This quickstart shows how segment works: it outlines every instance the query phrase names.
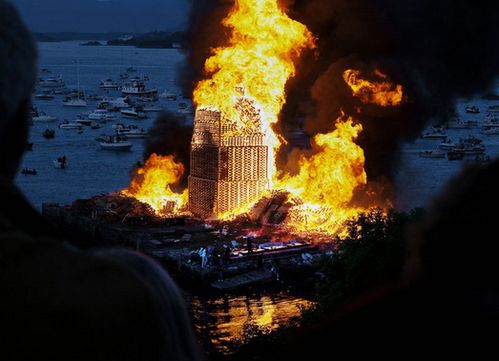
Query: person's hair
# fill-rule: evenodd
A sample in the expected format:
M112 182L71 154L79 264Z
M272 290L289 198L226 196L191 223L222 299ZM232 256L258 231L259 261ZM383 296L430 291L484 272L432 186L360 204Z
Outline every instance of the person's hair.
M151 293L156 297L155 302L158 306L156 310L161 329L160 336L164 341L162 345L158 345L161 349L160 355L166 360L191 361L199 361L202 359L199 346L193 332L191 321L185 306L185 301L175 283L163 268L153 260L141 254L121 249L114 249L110 250L102 250L96 253L99 257L108 259L119 262L131 270L151 289Z
M37 49L30 32L24 24L15 8L8 1L0 0L0 174L5 175L10 178L15 175L22 155L27 146L28 134L29 107L31 103L31 97L37 77Z
M20 108L26 100L30 99L36 80L37 72L37 63L36 65L37 53L36 46L30 32L26 27L20 17L16 9L8 1L0 0L0 111L0 135L9 127L9 122L17 121L16 117Z

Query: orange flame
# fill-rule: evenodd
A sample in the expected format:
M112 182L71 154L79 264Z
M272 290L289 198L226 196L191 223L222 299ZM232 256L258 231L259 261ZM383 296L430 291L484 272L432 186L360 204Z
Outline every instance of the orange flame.
M314 47L314 37L304 25L289 18L278 0L235 0L234 5L222 24L230 30L230 38L227 45L212 50L213 54L205 63L206 79L199 82L194 92L193 98L198 108L220 111L225 119L234 123L238 132L242 133L258 131L265 135L265 143L269 148L268 165L270 177L270 189L289 192L292 204L286 224L295 232L324 232L330 234L341 232L344 222L364 210L350 204L356 190L367 183L364 152L355 142L362 129L361 124L354 124L352 118L342 115L336 122L336 129L330 133L317 135L312 142L314 153L311 157L302 156L299 162L300 169L296 175L278 173L275 156L278 149L284 144L284 140L275 133L271 126L277 122L286 99L285 88L287 81L296 73L295 63L305 49ZM151 205L156 211L161 212L166 203L173 204L176 212L187 204L187 191L181 194L174 193L171 188L180 178L184 170L183 165L175 162L172 156L164 157L153 155L146 163L125 193ZM342 76L355 94L364 103L371 103L383 106L398 106L403 100L403 86L391 84L383 73L376 71L376 76L382 81L374 83L360 77L360 71L347 69ZM219 214L218 219L229 219L248 211L253 204L249 204L227 214Z
M389 82L387 76L377 69L374 74L382 81L378 82L371 82L361 77L361 72L357 70L349 69L343 73L343 78L352 90L354 96L359 97L364 104L375 104L383 107L400 105L403 100L403 89L401 85L395 85Z
M208 108L220 111L229 119L236 124L242 132L260 122L261 130L265 135L265 140L270 152L268 168L271 180L276 176L275 152L282 143L271 127L276 123L285 101L285 84L295 73L295 61L305 49L314 47L314 38L304 25L289 18L277 0L236 0L228 16L221 23L231 30L231 36L227 46L213 49L213 55L205 62L205 70L209 77L198 84L194 92L194 100L199 108ZM249 118L238 105L242 97L250 102L255 111Z
M143 202L149 204L158 214L172 213L177 212L186 206L188 195L187 189L181 194L172 191L171 186L178 183L184 172L184 165L175 161L173 156L160 156L152 154L143 167L139 168L128 189L121 192L127 196L131 196Z
M365 159L363 150L355 142L362 129L361 125L354 125L352 119L342 116L337 121L335 130L327 134L319 134L314 139L313 145L318 152L308 159L303 155L299 162L300 168L299 173L293 176L287 175L280 179L279 187L291 193L295 198L295 206L291 209L288 224L298 231L304 232L317 231L331 233L336 233L345 221L362 211L349 205L349 204L357 187L367 184L367 176L364 169Z

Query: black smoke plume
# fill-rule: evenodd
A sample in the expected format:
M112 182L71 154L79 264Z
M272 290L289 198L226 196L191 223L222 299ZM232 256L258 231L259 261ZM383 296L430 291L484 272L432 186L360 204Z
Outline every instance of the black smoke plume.
M499 35L496 17L499 12L499 2L491 0L472 2L464 0L324 0L282 0L281 3L287 7L291 17L307 25L317 38L317 50L304 55L296 77L289 82L287 103L282 115L280 130L291 127L302 127L309 136L334 129L334 122L342 110L362 123L364 130L359 140L366 153L366 168L370 180L391 179L396 171L398 149L401 143L413 140L429 122L445 121L457 98L472 96L490 91L499 70L499 47L495 46ZM190 69L184 88L190 91L196 82L203 77L203 62L210 54L210 48L223 44L231 33L220 25L220 21L227 13L234 0L195 0L193 4L190 27L191 47L188 58ZM403 85L407 100L402 106L390 108L362 104L351 92L341 76L344 70L354 68L371 75L376 68L389 75L392 82ZM283 159L282 164L292 165L294 159Z

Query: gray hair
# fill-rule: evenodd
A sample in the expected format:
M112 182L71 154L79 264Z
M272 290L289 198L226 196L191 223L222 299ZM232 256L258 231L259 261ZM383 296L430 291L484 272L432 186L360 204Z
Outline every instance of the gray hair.
M0 0L0 135L9 123L14 121L22 103L30 98L36 81L37 73L37 49L31 33L24 24L15 7L6 1Z

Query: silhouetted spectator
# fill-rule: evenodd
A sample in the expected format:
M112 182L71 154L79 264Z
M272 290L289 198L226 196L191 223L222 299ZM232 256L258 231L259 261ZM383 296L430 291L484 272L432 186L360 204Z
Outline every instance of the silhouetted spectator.
M2 336L0 351L0 360L91 360L95 361L198 360L199 356L177 288L165 273L150 259L124 250L119 253L102 251L98 253L79 250L65 242L57 231L31 207L13 183L28 136L28 120L30 101L36 78L36 47L29 32L24 26L15 9L7 1L0 0L0 260L0 327Z

